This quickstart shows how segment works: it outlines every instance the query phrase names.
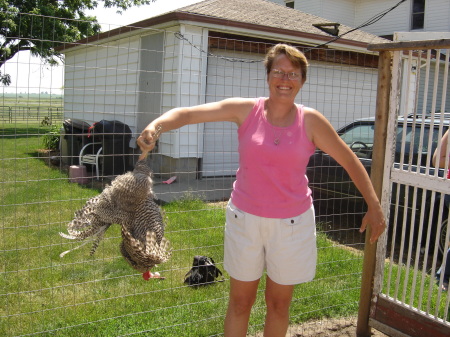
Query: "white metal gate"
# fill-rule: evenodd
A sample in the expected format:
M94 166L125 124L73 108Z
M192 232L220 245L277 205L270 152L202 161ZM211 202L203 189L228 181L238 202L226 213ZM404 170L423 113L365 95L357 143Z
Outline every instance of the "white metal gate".
M433 152L446 145L450 153L450 144L442 144L441 138L449 126L450 114L445 112L450 111L449 68L450 40L438 40L395 43L369 46L370 50L380 50L380 61L377 106L376 143L380 150L374 154L372 180L381 199L384 210L389 218L389 229L380 239L376 248L367 245L364 267L357 335L369 337L370 325L392 336L450 336L450 292L442 290L443 276L435 278L436 271L441 267L445 268L449 246L449 215L450 181L447 177L449 162L448 155L442 169L435 169L432 163ZM374 278L369 277L373 266Z

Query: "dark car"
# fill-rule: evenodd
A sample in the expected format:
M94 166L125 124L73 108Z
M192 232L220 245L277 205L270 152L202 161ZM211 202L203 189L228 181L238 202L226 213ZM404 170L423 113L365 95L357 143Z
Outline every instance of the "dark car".
M316 150L309 163L307 173L316 206L320 208L319 212L331 214L347 213L363 215L367 209L359 192L344 169L332 158L320 150ZM415 118L398 118L397 134L394 158L394 167L411 163L416 164L410 166L411 170L419 170L425 173L427 163L431 167L431 157L437 146L439 131L439 116L437 113L433 122L426 117L422 120L419 116ZM336 131L341 138L352 150L358 157L370 175L371 171L375 120L374 118L358 119ZM392 185L392 201L390 205L394 205L399 194L399 209L391 208L391 224L393 220L393 214L397 214L397 219L401 221L406 216L408 222L414 222L410 219L420 219L420 207L413 205L413 187L409 187L407 192L405 185ZM435 239L437 232L436 224L438 220L439 192L432 206L430 197L426 194L426 202L425 206L427 210L434 206L432 225L430 232L430 247L434 246ZM445 243L445 233L448 221L448 201L442 213L442 224L439 236L439 249L442 254ZM445 116L442 134L449 128L449 116ZM428 228L424 228L422 233L421 246L425 247L425 236ZM417 200L422 200L423 190L418 189ZM438 173L440 177L444 176L444 169L439 169ZM429 174L435 174L435 168L429 167ZM361 217L354 220L360 224ZM403 161L401 161L401 153L403 153ZM405 140L402 146L402 136ZM407 211L403 212L406 205ZM418 226L413 226L416 231ZM444 198L450 198L447 194ZM423 222L429 224L428 220ZM406 193L410 197L405 197Z

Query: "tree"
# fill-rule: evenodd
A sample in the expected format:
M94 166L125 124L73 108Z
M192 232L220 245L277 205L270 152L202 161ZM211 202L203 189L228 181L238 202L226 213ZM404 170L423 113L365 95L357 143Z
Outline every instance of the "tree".
M85 15L86 10L96 9L100 2L96 0L0 0L0 67L19 52L27 50L34 56L39 56L46 64L55 65L62 56L55 48L60 44L72 42L100 33L101 28L95 17ZM105 0L101 2L105 8L117 7L119 13L133 6L148 4L156 0ZM0 73L0 82L7 86L12 82L9 74Z

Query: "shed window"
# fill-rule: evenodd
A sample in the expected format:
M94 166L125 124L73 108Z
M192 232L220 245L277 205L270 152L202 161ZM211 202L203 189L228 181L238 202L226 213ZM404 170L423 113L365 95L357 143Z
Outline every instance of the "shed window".
M424 27L425 6L425 0L413 0L412 5L411 29L412 30L419 29L423 29Z
M285 0L286 7L290 8L294 8L294 1L288 1L290 0L286 1Z

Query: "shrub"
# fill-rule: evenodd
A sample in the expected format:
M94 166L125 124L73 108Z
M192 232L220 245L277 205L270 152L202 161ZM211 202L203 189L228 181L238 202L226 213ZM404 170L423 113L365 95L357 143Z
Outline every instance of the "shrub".
M60 132L61 126L59 125L53 125L49 131L44 135L43 140L43 146L45 149L54 150L58 150L59 148L60 136Z

